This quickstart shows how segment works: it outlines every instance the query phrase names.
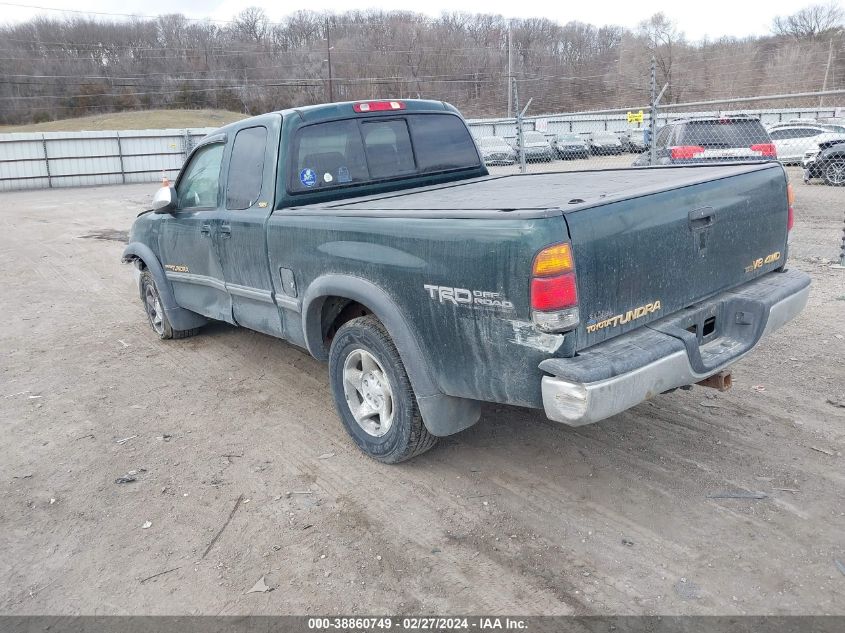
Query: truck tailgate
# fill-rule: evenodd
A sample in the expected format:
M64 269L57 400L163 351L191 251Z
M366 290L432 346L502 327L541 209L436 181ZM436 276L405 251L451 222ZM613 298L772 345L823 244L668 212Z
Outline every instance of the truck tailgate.
M583 349L666 316L722 291L735 287L783 266L786 255L788 209L786 176L781 166L773 162L769 167L740 169L720 178L569 211L566 218L574 252L582 317L577 336L576 349ZM700 325L700 336L716 335L717 324L714 319Z

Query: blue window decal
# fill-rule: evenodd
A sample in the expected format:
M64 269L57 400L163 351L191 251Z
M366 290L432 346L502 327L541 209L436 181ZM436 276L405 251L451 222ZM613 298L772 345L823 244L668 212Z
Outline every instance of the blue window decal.
M306 168L300 171L299 178L302 185L309 188L314 186L317 181L317 177L315 172L312 169Z

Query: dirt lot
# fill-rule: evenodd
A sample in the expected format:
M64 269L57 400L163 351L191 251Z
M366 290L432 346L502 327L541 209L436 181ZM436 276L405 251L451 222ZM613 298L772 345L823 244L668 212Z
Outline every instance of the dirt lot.
M120 237L155 190L151 185L9 193L0 196L0 290L5 317L0 332L0 440L4 447L0 470L0 612L65 614L428 613L570 614L643 613L712 614L845 613L845 579L833 559L845 560L845 410L828 402L845 402L845 272L828 267L839 253L845 190L802 185L794 172L799 194L792 265L810 272L815 283L808 310L734 367L735 387L725 395L702 389L664 395L604 422L576 430L547 421L540 411L485 405L480 423L409 464L385 467L364 457L347 439L333 410L325 367L298 349L260 334L216 324L189 341L159 342L148 328L128 267L120 265ZM764 498L710 498L735 491L763 492ZM273 592L245 594L263 575ZM115 484L116 477L138 470L135 483Z

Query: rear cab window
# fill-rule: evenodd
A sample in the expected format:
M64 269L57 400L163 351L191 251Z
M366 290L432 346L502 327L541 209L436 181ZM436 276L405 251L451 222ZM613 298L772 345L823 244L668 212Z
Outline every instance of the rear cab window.
M441 172L479 167L481 163L473 140L462 120L451 114L416 113L397 116L380 116L341 120L307 125L298 130L293 138L288 183L288 191L293 194L332 189Z

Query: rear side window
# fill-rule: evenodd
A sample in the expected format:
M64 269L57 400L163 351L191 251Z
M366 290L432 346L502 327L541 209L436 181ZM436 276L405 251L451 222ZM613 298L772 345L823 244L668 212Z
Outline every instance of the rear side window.
M432 114L409 117L410 126L417 158L419 171L427 172L475 167L479 165L477 150L465 125L458 117L444 114Z
M459 118L451 115L422 114L392 118L372 117L315 124L301 128L294 139L292 151L292 167L289 180L289 190L294 193L353 185L432 172L474 167L480 165L476 147L467 129Z
M685 123L680 144L707 147L749 147L754 144L769 143L770 137L760 122L753 120L738 120L727 119L723 120L692 121Z
M343 120L304 127L300 130L294 143L294 160L290 176L291 191L297 192L349 184L358 184L370 179L365 157L363 144L357 121L353 120Z
M226 208L232 210L242 210L251 207L258 199L261 193L267 134L267 129L263 126L241 129L235 137L230 162L227 184Z

